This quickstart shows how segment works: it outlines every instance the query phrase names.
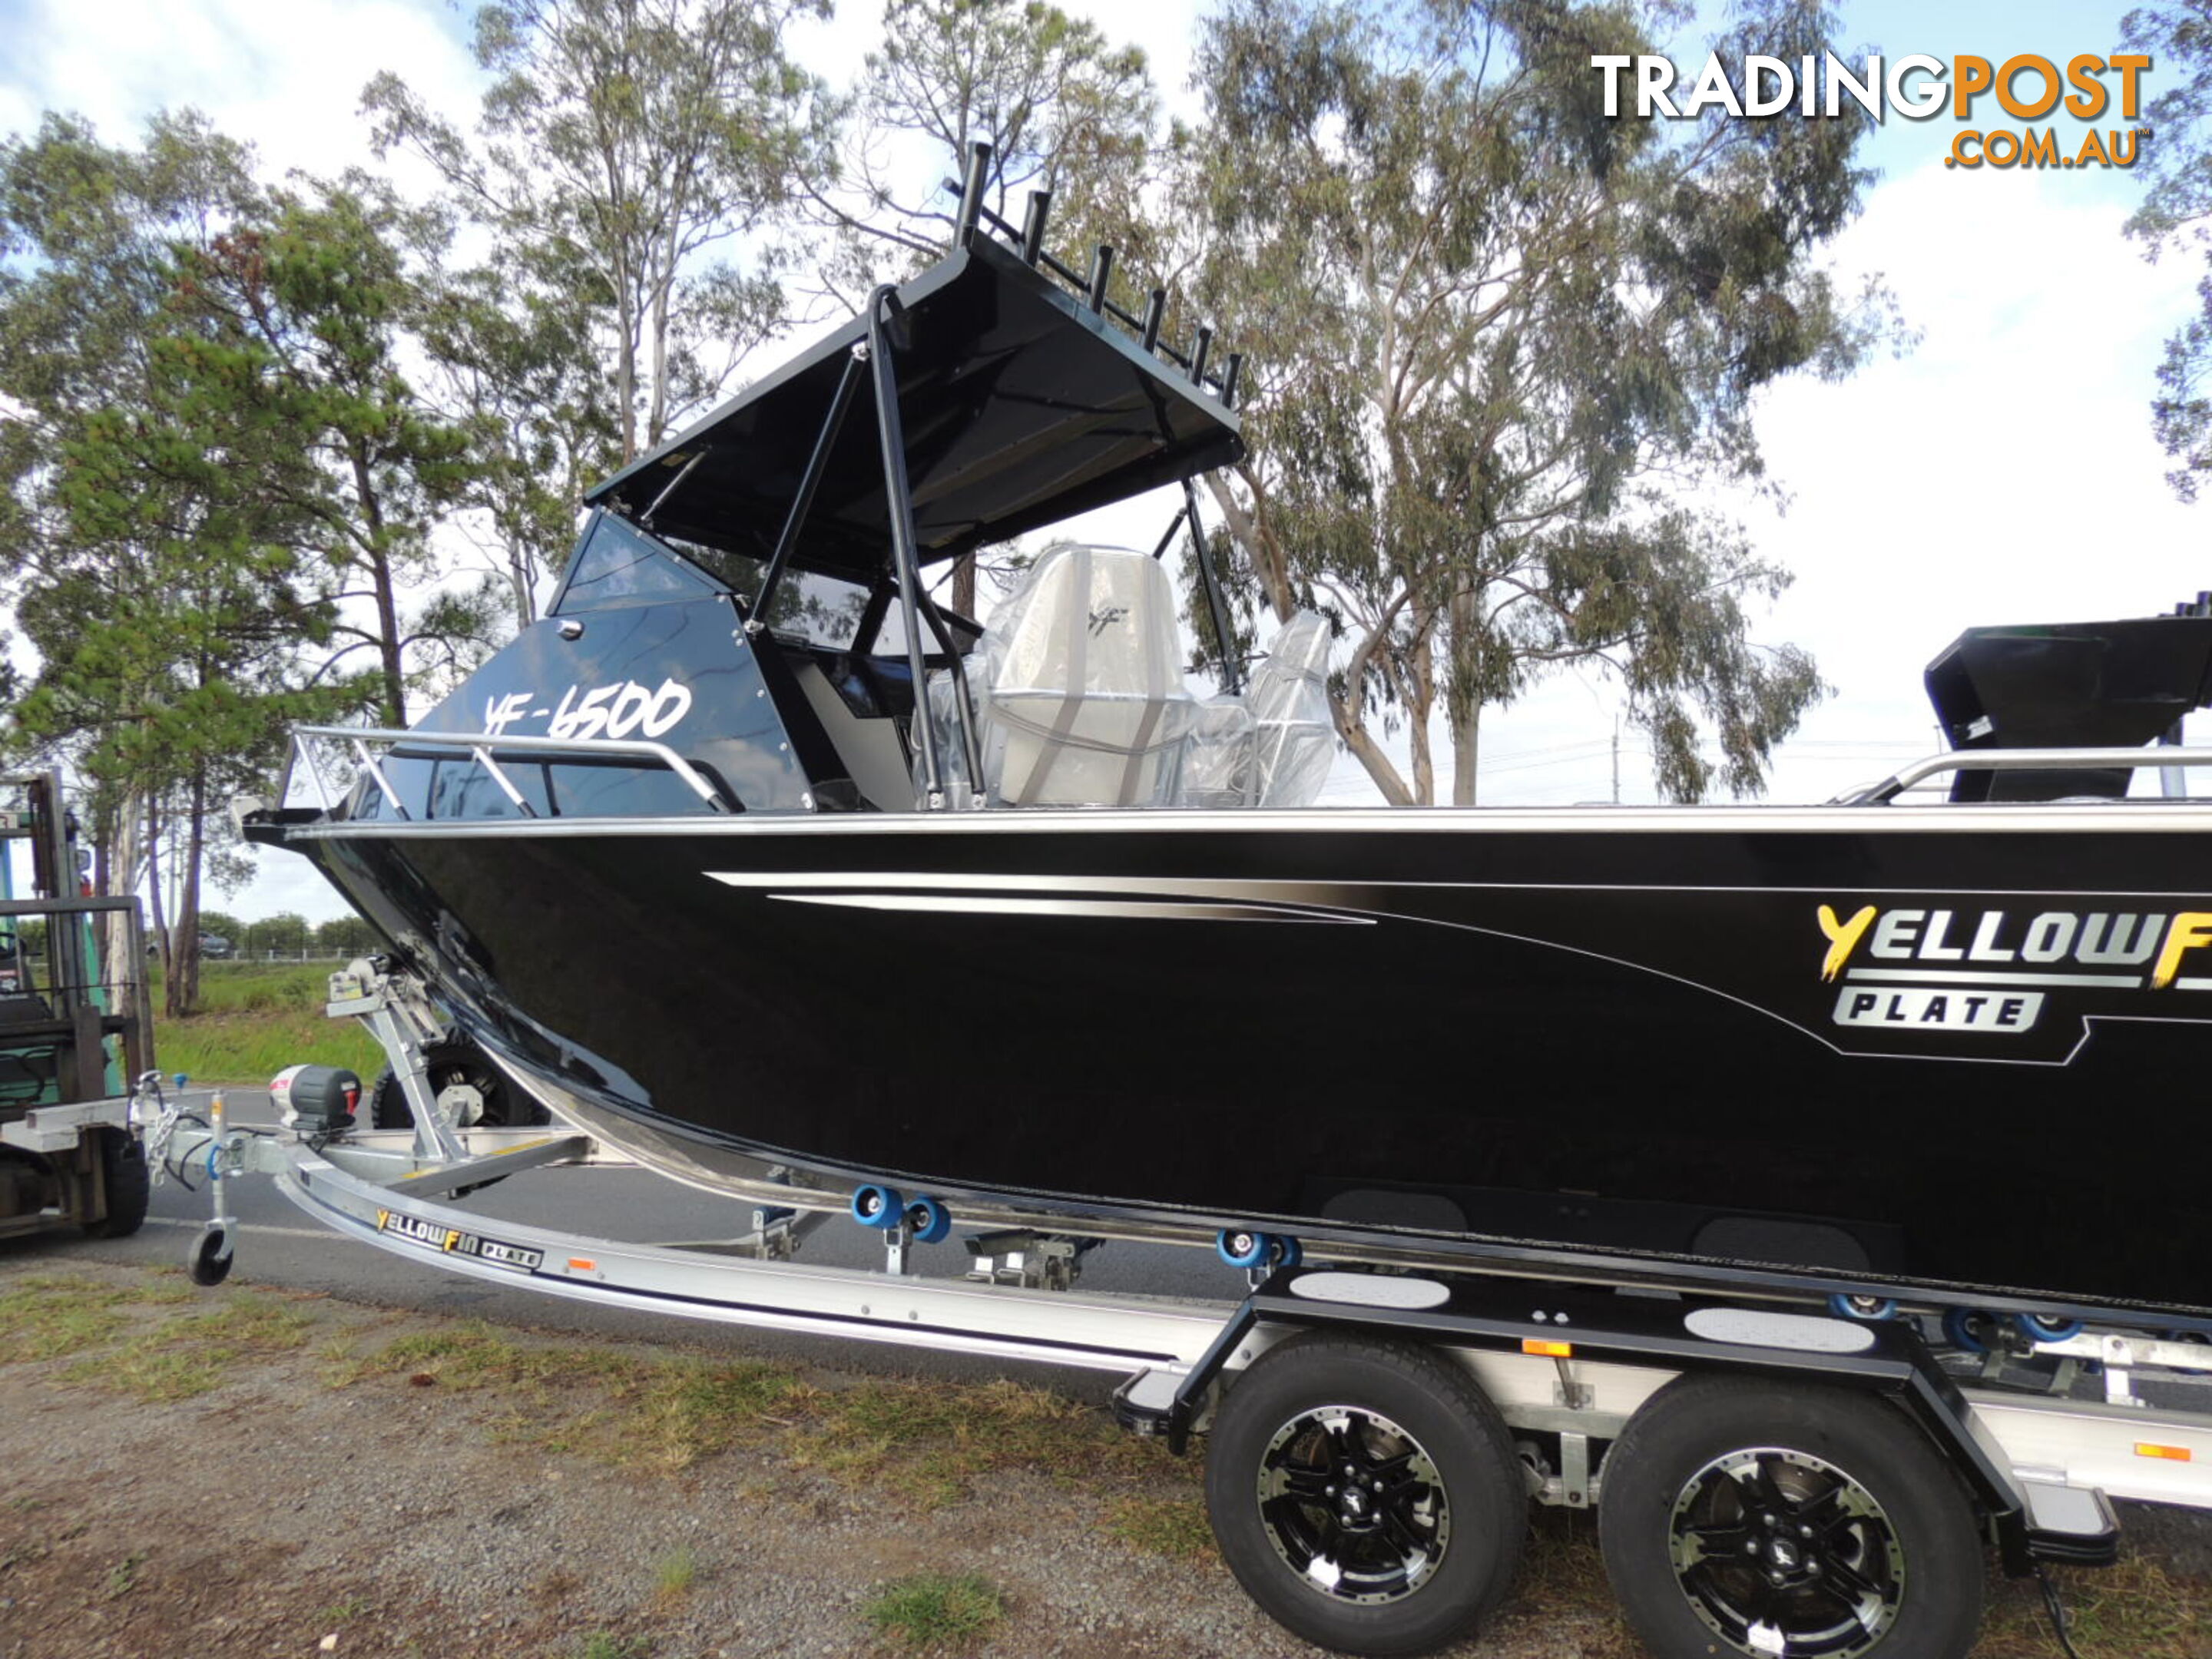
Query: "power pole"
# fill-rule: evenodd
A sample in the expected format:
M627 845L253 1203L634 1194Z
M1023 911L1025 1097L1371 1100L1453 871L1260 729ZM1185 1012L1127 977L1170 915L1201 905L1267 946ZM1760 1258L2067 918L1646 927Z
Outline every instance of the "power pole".
M1618 805L1620 801L1620 716L1617 711L1614 719L1612 742L1612 804Z

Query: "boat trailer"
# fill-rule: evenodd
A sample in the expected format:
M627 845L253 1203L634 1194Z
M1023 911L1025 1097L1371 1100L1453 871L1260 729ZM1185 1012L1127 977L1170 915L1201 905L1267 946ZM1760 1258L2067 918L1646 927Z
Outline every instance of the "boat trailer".
M1117 1375L1116 1417L1179 1454L1206 1433L1208 1504L1224 1559L1263 1609L1300 1635L1344 1652L1418 1652L1454 1639L1494 1610L1510 1583L1527 1501L1596 1511L1609 1576L1630 1619L1656 1655L1869 1655L1889 1650L1962 1659L1979 1624L1982 1548L1993 1543L2009 1573L2041 1577L2044 1564L2107 1565L2118 1553L2118 1498L2212 1509L2212 1413L2148 1405L2146 1376L2212 1374L2212 1346L2140 1331L1937 1323L1932 1315L1632 1283L1611 1285L1439 1264L1299 1263L1294 1245L1254 1263L1237 1302L1089 1293L1075 1287L1085 1246L1061 1216L893 1214L884 1231L883 1271L822 1267L791 1259L806 1233L853 1200L799 1187L764 1189L742 1237L676 1245L624 1243L485 1218L455 1205L482 1185L553 1165L629 1163L587 1133L478 1127L424 1085L421 1056L436 1031L404 980L361 963L335 978L331 1012L358 1017L382 1040L416 1115L413 1131L358 1130L359 1080L325 1066L293 1067L273 1084L282 1128L234 1122L220 1094L203 1110L142 1079L140 1118L156 1170L206 1176L213 1213L188 1252L195 1281L220 1284L236 1257L230 1183L264 1174L297 1206L341 1235L456 1273L570 1299L738 1325L1067 1366ZM967 1280L926 1279L911 1271L910 1244L955 1220L976 1228Z

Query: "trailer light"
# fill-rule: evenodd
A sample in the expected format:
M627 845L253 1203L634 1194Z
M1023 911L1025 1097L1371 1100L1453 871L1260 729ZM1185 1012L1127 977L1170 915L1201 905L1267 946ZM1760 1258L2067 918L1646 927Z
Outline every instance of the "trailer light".
M597 1272L597 1265L594 1260L587 1258L569 1258L567 1262L568 1269L575 1272Z
M1574 1347L1571 1342L1531 1338L1522 1340L1521 1346L1523 1354L1559 1358L1571 1358Z
M2136 1442L2134 1449L2136 1455L2143 1457L2182 1462L2193 1462L2193 1451L2189 1448Z

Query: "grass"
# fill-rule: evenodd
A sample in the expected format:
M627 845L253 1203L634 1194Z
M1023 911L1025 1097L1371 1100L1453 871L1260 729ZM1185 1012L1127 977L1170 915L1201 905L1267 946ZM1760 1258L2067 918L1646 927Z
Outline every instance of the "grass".
M645 1659L651 1650L651 1642L642 1637L619 1637L608 1632L594 1632L582 1638L573 1650L575 1659Z
M1218 1552L1202 1498L1195 1496L1157 1497L1130 1496L1115 1502L1105 1527L1109 1533L1143 1553L1193 1563L1210 1563L1218 1559Z
M862 1607L863 1614L881 1635L910 1650L963 1648L989 1632L1005 1615L1003 1596L990 1582L976 1574L954 1575L925 1573L888 1583Z
M637 1358L597 1348L539 1346L515 1340L477 1321L397 1337L371 1353L325 1348L326 1379L339 1388L371 1375L399 1375L419 1385L497 1392L507 1408L501 1431L546 1449L578 1453L616 1465L678 1472L711 1455L756 1439L766 1430L794 1426L815 1392L787 1368L750 1360L714 1364L685 1358ZM592 1406L579 1412L569 1395L586 1391Z
M306 1060L345 1066L370 1082L385 1064L381 1050L355 1021L330 1019L323 1012L332 963L203 963L199 1012L186 1018L158 1022L157 1048L166 1072L181 1072L203 1081L258 1084L285 1066Z
M237 1293L208 1313L171 1320L127 1341L111 1352L82 1361L69 1370L69 1378L156 1404L192 1398L221 1388L239 1360L304 1346L313 1322L306 1316L264 1297Z
M324 1376L332 1387L349 1387L369 1376L402 1377L413 1385L495 1394L503 1407L497 1433L541 1449L584 1455L617 1467L674 1473L734 1448L761 1444L773 1437L792 1462L850 1483L888 1482L916 1508L937 1508L958 1500L977 1475L1015 1468L1073 1481L1157 1477L1162 1463L1158 1449L1118 1431L1093 1409L1047 1390L1003 1379L968 1386L869 1377L825 1389L775 1363L634 1357L595 1348L533 1344L471 1321L398 1336L374 1348L348 1337L323 1346ZM1131 1528L1157 1536L1165 1527L1132 1520Z
M665 1601L676 1600L687 1594L696 1583L698 1567L696 1554L689 1546L682 1546L661 1559L655 1567L655 1595Z
M37 1275L19 1279L0 1296L0 1361L36 1361L64 1357L112 1340L130 1322L120 1309L134 1299L129 1291L76 1276Z
M2051 1570L2070 1617L2069 1634L2082 1659L2204 1659L2212 1644L2212 1581L2196 1577L2177 1577L2148 1557L2125 1554L2112 1567L2085 1571ZM1988 1620L1973 1659L2043 1659L2056 1650L2040 1596L2032 1582L1991 1579Z
M796 1462L848 1481L889 1480L921 1507L941 1507L963 1496L969 1480L989 1472L1015 1468L1073 1480L1156 1474L1160 1462L1157 1449L1119 1431L1091 1408L1049 1391L1005 1379L965 1385L870 1378L821 1396L811 1421L791 1447Z

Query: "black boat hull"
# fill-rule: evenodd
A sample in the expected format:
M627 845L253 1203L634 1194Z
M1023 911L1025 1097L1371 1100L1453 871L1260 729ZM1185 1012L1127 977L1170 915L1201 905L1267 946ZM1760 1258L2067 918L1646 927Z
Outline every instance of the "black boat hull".
M901 815L295 826L283 835L428 975L459 1022L548 1100L601 1120L640 1155L707 1185L781 1162L831 1183L885 1178L908 1190L1068 1212L1271 1224L1296 1232L1775 1275L1808 1285L1889 1285L1941 1300L2111 1312L2180 1327L2212 1323L2212 1133L2197 1095L2211 1044L2212 891L2200 887L2212 813L2139 802L2110 806L1449 813ZM2126 872L2125 890L2084 889L2086 871Z

